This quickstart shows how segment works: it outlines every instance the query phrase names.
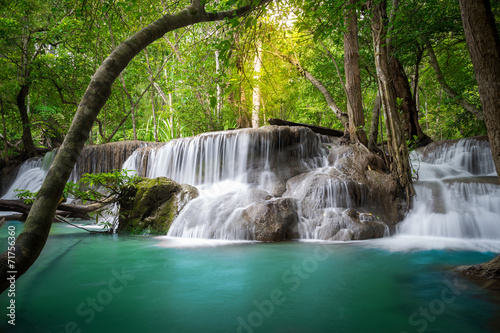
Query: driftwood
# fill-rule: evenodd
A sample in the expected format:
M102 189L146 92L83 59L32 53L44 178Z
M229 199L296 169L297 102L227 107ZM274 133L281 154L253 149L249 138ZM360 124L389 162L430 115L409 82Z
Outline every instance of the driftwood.
M73 217L88 218L88 214L101 208L109 204L109 202L101 203L100 202L87 205L61 204L58 205L57 209L57 213L63 216L69 217ZM27 204L22 200L0 200L0 211L14 211L26 215L28 214L31 208L31 204Z
M341 137L344 135L344 131L342 131L325 127L307 124L297 123L292 122L280 119L273 118L269 118L267 122L271 125L286 126L299 126L306 127L310 129L314 132L320 134L337 137Z

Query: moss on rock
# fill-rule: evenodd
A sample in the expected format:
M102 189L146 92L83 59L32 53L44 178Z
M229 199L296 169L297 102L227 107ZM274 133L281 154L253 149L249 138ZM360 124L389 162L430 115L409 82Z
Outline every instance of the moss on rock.
M151 179L144 178L133 188L128 188L124 190L120 199L120 211L119 224L117 232L120 233L166 235L173 221L178 215L187 202L198 196L198 192L196 188L192 186L179 184L170 179L163 177Z

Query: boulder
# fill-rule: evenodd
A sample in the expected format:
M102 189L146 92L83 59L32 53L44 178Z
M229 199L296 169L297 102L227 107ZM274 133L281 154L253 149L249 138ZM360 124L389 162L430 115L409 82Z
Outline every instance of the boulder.
M289 198L282 198L256 202L252 204L244 210L241 216L242 227L252 231L255 240L269 242L280 241L291 237L290 228L298 222L295 201Z
M165 177L151 179L143 178L136 186L126 188L123 192L119 200L120 204L119 225L117 229L117 233L147 234L162 235L167 234L171 224L186 204L191 200L198 196L198 191L195 187L188 185L181 185Z
M357 207L376 216L388 225L391 231L394 231L396 224L403 219L407 211L407 203L403 194L396 180L389 172L383 159L379 156L371 152L363 146L358 144L343 146L336 146L332 147L328 158L330 165L341 172L343 176L357 184L361 184L366 190L365 196L363 203Z

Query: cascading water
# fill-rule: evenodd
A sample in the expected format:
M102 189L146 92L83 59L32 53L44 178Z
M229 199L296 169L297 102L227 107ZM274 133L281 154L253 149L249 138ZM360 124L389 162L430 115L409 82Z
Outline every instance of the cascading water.
M189 203L182 211L169 230L168 236L192 238L209 238L239 240L256 240L256 229L244 218L249 215L248 209L257 203L267 202L281 196L286 190L285 181L292 176L325 165L328 150L320 143L320 138L309 131L285 128L276 131L268 128L262 128L257 130L241 130L203 134L195 137L173 140L159 148L147 151L148 161L144 163L144 156L139 150L127 160L123 167L127 169L134 169L139 173L151 178L165 176L178 182L198 186L200 196ZM146 170L139 169L146 163Z
M419 179L415 184L416 196L413 209L399 227L399 233L403 235L447 237L474 239L500 239L500 189L488 142L483 140L467 139L453 143L427 146L424 150L412 154L413 166L418 169Z
M18 194L17 189L22 190L28 190L32 192L37 192L40 188L56 154L52 151L45 154L43 158L38 158L27 160L20 166L15 179L6 192L2 197L2 199L17 199L16 195Z

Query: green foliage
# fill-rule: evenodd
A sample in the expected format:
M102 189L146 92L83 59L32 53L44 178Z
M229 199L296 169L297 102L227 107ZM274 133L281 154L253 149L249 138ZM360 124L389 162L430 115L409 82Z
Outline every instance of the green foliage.
M251 114L253 88L259 85L261 96L261 124L271 117L341 129L341 125L327 105L323 96L288 63L272 54L279 53L292 56L326 87L341 110L347 111L347 101L341 82L344 78L343 57L344 17L345 1L334 0L318 1L291 0L270 4L266 9L245 17L231 17L220 23L204 23L170 33L148 47L148 60L143 52L134 59L113 86L110 98L98 117L101 126L95 123L88 143L136 139L153 141L157 135L159 142L203 132L234 128L247 124ZM78 103L94 71L120 42L164 13L171 13L190 3L186 0L176 1L59 1L24 0L1 3L0 11L0 99L5 120L4 129L9 142L16 143L21 139L22 127L16 101L21 84L30 84L28 104L31 128L36 145L55 146L59 144L69 127ZM453 0L438 0L426 1L408 0L401 3L389 25L394 53L402 63L409 79L414 80L417 60L427 39L434 45L441 68L449 85L470 103L480 105L474 74L463 36L458 3ZM438 83L424 53L419 66L419 98L420 124L433 139L449 139L486 133L485 126L447 97ZM371 104L378 88L375 75L370 13L359 5L359 51L366 125L371 118ZM206 1L206 11L228 10L248 2L241 0ZM262 70L257 79L253 70L257 41L262 44ZM491 2L495 16L500 12L500 0ZM134 123L130 112L134 107ZM393 10L389 1L388 13ZM150 84L151 74L155 85ZM154 125L153 106L156 120Z
M22 200L26 204L32 204L37 194L37 192L32 192L28 190L18 189L14 189L14 192L17 192L16 197Z
M97 202L106 204L92 212L92 214L98 223L100 218L113 215L112 206L118 201L118 196L130 186L134 186L142 179L130 170L114 170L108 173L85 174L76 182L68 182L65 186L61 200L69 197L79 200L84 203L91 202ZM32 204L38 193L22 189L15 189L16 196L27 204ZM114 226L116 221L103 220L102 225L108 229Z

